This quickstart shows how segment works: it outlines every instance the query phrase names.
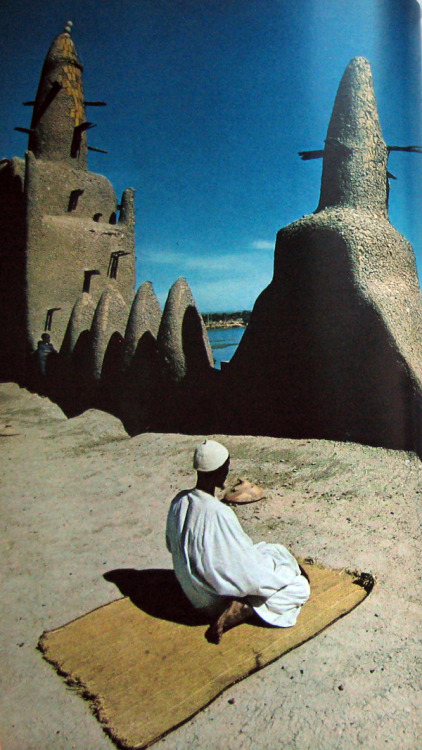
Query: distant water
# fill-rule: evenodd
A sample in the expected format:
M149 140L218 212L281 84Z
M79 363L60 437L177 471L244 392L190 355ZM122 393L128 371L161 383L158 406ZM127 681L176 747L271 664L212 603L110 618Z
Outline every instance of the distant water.
M236 328L212 329L208 329L207 331L214 358L214 365L216 369L221 369L221 361L230 361L235 352L242 337L245 329L234 327Z

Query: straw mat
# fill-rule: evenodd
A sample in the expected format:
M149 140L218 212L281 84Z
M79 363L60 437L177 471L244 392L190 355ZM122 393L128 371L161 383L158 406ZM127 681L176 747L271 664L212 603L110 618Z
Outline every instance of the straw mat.
M209 643L205 638L208 622L198 619L182 593L171 570L118 570L107 573L104 577L117 585L124 597L97 609L58 629L44 633L38 645L44 656L84 698L88 699L95 714L105 730L120 748L143 748L187 720L209 703L225 689L313 637L359 604L372 589L373 579L368 575L328 569L301 561L310 579L311 597L300 613L297 623L293 628L281 629L247 622L225 633L219 646Z

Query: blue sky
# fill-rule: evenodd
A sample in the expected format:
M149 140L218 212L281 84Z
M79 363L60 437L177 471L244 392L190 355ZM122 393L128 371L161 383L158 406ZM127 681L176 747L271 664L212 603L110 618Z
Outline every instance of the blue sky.
M12 130L16 125L29 127L30 109L20 103L35 96L42 64L51 41L69 18L74 22L72 36L84 65L85 98L106 100L108 107L88 110L97 127L89 133L89 144L109 151L107 155L89 153L89 170L107 175L119 196L125 187L136 188L137 229L136 234L137 284L151 280L162 305L172 283L180 276L186 276L201 312L251 309L256 298L271 279L275 238L278 229L317 208L322 161L301 162L297 151L322 148L338 84L349 59L363 54L371 63L384 138L389 145L422 145L420 24L416 0L168 0L55 0L3 0L0 9L0 60L2 75L0 158L24 155L26 136ZM390 220L414 245L420 275L422 268L422 154L391 154L389 168L398 179L391 184Z

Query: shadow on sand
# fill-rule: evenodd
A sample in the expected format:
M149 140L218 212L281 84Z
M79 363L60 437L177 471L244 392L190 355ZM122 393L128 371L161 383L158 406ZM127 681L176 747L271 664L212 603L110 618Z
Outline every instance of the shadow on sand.
M173 571L169 569L154 569L138 570L129 568L127 569L117 569L106 572L103 578L117 586L123 596L129 597L133 604L151 616L170 621L191 626L205 625L211 623L211 618L203 613L196 611L182 591Z

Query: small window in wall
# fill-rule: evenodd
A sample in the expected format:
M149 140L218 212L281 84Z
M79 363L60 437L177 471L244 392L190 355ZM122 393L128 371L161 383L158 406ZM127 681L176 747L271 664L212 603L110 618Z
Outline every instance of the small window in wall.
M78 189L71 191L69 199L68 208L68 212L70 212L76 209L80 196L84 193L84 189Z
M117 277L117 273L119 261L121 257L131 254L129 252L121 251L116 251L111 253L108 268L107 274L109 278L116 279Z
M52 325L53 315L55 311L61 310L60 306L55 308L51 308L47 310L44 328L45 331L51 331L52 327Z
M89 293L90 289L91 280L92 276L96 275L100 275L100 271L96 269L91 269L93 270L85 270L84 275L83 292L85 293Z
M115 211L113 211L110 216L109 222L111 225L115 225L117 222L117 215Z
M93 219L95 222L99 222L101 218L104 215L101 213L96 213L95 215L94 213Z

